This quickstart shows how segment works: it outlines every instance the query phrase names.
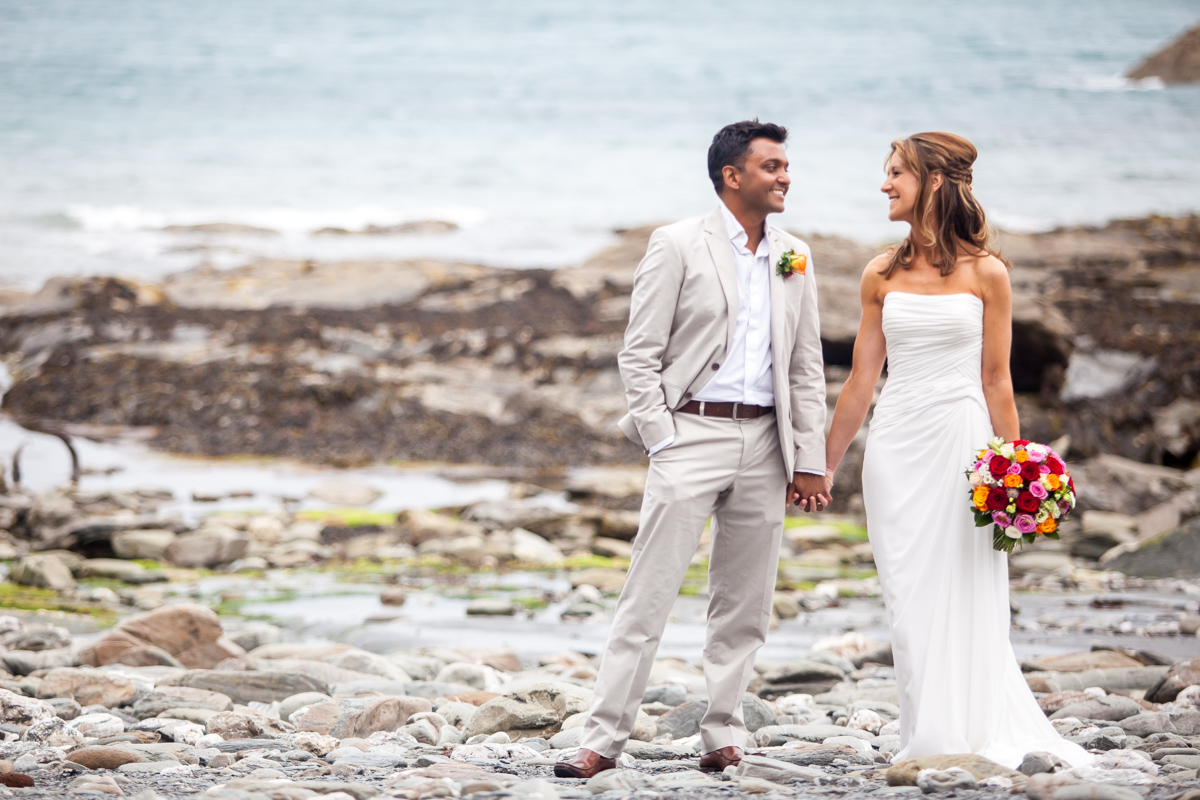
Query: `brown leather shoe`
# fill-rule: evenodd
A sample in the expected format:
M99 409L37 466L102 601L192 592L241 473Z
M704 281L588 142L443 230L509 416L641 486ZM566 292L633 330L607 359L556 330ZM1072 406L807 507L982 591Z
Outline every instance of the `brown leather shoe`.
M581 748L573 760L569 762L559 762L554 765L554 773L556 777L588 779L599 773L616 767L616 762L614 758L605 757L592 750Z
M743 753L742 748L735 746L728 746L702 755L699 761L700 770L706 772L723 772L727 766L736 766L741 760Z

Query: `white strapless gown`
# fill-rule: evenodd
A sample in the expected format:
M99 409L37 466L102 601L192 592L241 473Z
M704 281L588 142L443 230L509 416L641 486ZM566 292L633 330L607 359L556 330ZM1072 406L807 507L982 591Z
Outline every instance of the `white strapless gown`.
M1050 751L1076 767L1092 760L1082 748L1061 738L1038 706L1022 676L1009 639L1010 615L1006 556L992 549L990 528L975 528L964 471L993 434L981 383L983 303L971 294L923 295L893 292L885 296L882 324L887 346L888 379L875 409L866 445L862 481L868 528L888 614L899 694L901 749L894 759L972 752L1014 769L1029 751Z

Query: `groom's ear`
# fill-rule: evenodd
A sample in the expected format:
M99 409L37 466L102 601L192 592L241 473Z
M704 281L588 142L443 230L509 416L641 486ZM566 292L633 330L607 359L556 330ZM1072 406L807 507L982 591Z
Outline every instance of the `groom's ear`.
M722 169L722 174L725 188L731 189L735 191L740 188L740 172L736 166L732 165L725 165Z

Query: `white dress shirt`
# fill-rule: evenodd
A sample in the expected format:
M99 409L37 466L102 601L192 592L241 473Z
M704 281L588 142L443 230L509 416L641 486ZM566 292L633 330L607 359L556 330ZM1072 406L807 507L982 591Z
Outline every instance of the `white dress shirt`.
M693 399L706 402L734 402L769 407L774 406L774 388L770 334L770 248L765 221L763 235L755 252L747 250L748 235L740 222L722 201L720 206L736 264L739 302L734 336L731 347L717 373ZM674 443L674 434L648 448L651 456ZM814 470L796 470L804 473L825 475Z

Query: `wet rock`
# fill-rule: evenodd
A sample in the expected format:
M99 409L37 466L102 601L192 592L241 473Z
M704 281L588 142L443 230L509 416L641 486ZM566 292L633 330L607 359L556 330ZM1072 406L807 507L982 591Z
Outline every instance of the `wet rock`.
M1181 691L1190 686L1200 685L1200 656L1178 662L1172 665L1163 678L1146 692L1146 699L1151 702L1160 703L1169 702L1175 700Z
M166 549L163 555L171 563L181 567L198 568L208 568L230 563L246 555L249 539L246 533L229 528L213 526L194 531L177 537Z
M269 703L305 692L329 693L327 684L308 676L280 670L263 670L244 672L217 670L190 670L182 674L165 678L159 681L158 685L179 686L202 689L226 695L235 703L247 704L252 701Z
M184 666L191 668L210 668L227 658L244 654L244 650L225 638L219 617L209 608L195 604L177 604L164 607L128 618L80 653L83 662L96 666L119 662L122 656L136 650L139 658L152 664L160 662L149 648L160 648Z
M166 551L177 537L174 531L162 529L140 529L138 530L119 531L113 534L111 541L113 550L117 557L123 559L146 559L158 561L163 559Z
M1200 572L1200 517L1194 517L1179 527L1137 545L1135 549L1124 551L1105 561L1104 568L1139 577L1192 577Z
M1143 712L1142 707L1135 701L1129 698L1118 695L1109 695L1104 697L1096 698L1068 705L1050 715L1050 719L1060 719L1071 717L1086 719L1114 721L1118 721Z
M22 558L13 566L8 579L18 584L50 589L61 592L71 591L77 585L70 569L61 559L54 555L44 554L33 554Z
M0 660L7 671L14 675L28 675L36 671L50 669L57 667L79 666L78 654L71 647L53 650L33 651L14 650L0 654Z
M1025 776L1014 770L1008 769L980 755L952 755L930 756L908 759L893 764L886 772L888 786L917 786L917 776L921 770L930 769L943 771L956 767L967 771L978 781L995 776L1003 776L1012 779L1015 783L1025 781Z
M27 726L56 716L54 708L47 702L17 694L5 689L0 689L0 723Z
M110 708L125 704L134 698L138 690L136 685L125 677L92 669L74 668L60 668L52 670L45 675L37 690L38 697L42 699L57 697L71 698L85 707L91 705L100 705Z
M399 728L415 713L432 710L432 703L421 698L403 697L343 699L330 700L315 704L292 714L289 721L300 731L311 731L343 739L354 737L365 738L376 731L393 731Z

